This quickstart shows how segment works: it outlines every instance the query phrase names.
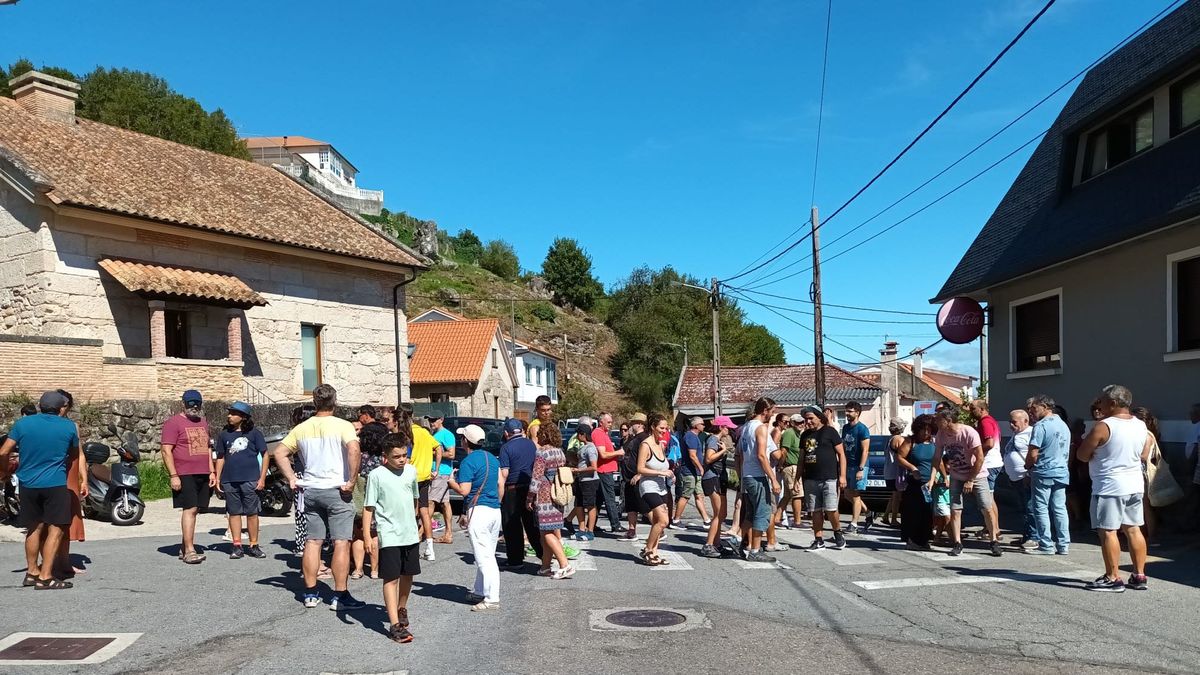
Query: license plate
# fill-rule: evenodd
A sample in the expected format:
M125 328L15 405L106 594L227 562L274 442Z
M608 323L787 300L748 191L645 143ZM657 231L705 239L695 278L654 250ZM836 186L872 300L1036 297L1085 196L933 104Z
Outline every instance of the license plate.
M886 483L885 480L873 479L869 479L866 486L874 488L876 487L881 488L886 487Z

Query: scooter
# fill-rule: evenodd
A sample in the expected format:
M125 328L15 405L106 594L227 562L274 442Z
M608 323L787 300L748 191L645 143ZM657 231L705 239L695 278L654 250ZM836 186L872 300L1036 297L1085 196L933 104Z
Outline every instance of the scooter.
M110 520L114 525L123 526L133 525L140 521L146 508L140 497L140 477L136 466L140 458L137 439L133 432L128 432L124 443L117 449L119 463L107 465L112 450L107 445L95 442L85 444L83 452L88 464L88 484L89 494L83 504L84 514L90 517ZM115 428L109 428L115 433Z
M262 460L271 462L264 484L264 488L260 493L260 498L263 514L280 516L286 515L294 503L295 495L273 458L273 451L286 435L285 431L266 437L268 451Z

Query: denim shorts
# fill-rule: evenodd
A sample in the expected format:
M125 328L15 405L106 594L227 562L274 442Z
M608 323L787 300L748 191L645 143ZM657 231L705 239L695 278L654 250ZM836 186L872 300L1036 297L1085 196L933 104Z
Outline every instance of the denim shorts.
M742 484L743 497L742 506L742 520L749 524L751 528L757 531L764 532L768 529L773 511L770 484L766 477L742 477Z
M821 481L813 479L804 479L804 505L807 512L812 513L817 511L834 512L838 511L839 499L838 481L834 479Z

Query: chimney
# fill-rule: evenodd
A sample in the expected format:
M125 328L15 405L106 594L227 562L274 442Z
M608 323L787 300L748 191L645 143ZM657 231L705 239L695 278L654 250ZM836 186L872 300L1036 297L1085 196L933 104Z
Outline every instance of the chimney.
M923 379L923 352L920 350L913 352L913 360L912 367L914 376L918 379Z
M891 419L899 418L899 400L900 396L899 383L899 373L897 361L897 351L898 343L894 341L886 341L881 351L880 374L880 383L883 390L883 400L885 416L882 426L885 430Z
M75 110L80 86L76 83L34 70L14 78L9 82L15 101L26 111L43 118L72 125L75 121Z

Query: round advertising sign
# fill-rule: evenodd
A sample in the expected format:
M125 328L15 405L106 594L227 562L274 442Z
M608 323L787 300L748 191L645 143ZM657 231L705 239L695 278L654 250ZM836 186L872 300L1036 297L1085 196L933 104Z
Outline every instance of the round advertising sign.
M947 341L954 344L966 344L981 336L984 324L984 310L978 302L968 297L955 297L944 303L937 314L937 327L942 337Z

